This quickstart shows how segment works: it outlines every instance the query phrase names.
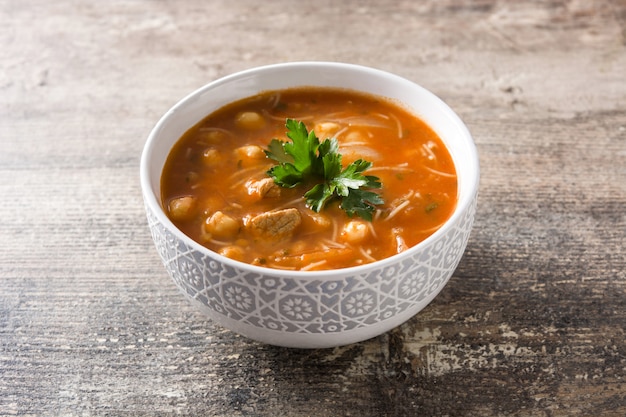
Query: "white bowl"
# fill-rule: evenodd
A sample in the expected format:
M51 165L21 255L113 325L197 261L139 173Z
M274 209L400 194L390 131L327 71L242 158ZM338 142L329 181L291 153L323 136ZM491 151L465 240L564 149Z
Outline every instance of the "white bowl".
M320 62L299 62L266 66L243 71L212 82L185 97L162 117L150 134L142 154L140 173L143 194L149 225L155 245L168 273L185 296L217 323L252 339L274 345L303 348L332 347L362 341L381 334L403 323L424 308L444 287L460 261L469 237L475 211L479 179L479 164L475 145L465 125L447 105L433 94L411 81L380 70L348 64ZM165 161L174 143L189 129L213 111L236 100L254 95L262 91L288 88L299 86L318 86L347 88L398 100L420 117L439 135L451 153L458 175L458 203L450 219L437 231L424 241L402 253L370 264L349 268L324 271L293 271L275 270L242 263L222 256L203 247L178 230L166 215L160 200L160 178Z

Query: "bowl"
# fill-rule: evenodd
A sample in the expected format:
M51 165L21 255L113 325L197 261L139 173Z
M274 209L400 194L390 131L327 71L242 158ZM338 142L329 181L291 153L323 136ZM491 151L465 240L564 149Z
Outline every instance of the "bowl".
M471 231L475 212L479 179L478 155L470 133L458 116L440 99L414 82L384 71L352 64L325 62L294 62L258 67L233 74L212 82L191 93L176 104L160 119L149 135L141 157L140 180L149 227L157 250L169 275L185 297L220 325L249 338L268 344L298 348L329 348L359 342L382 334L408 320L430 303L447 283L462 257ZM347 88L397 100L428 124L441 138L450 152L457 170L458 182L458 201L455 211L439 230L417 245L392 257L356 267L322 271L290 271L269 269L232 260L207 249L186 236L168 219L160 200L160 176L170 149L184 133L210 113L229 103L261 92L300 86L315 86Z

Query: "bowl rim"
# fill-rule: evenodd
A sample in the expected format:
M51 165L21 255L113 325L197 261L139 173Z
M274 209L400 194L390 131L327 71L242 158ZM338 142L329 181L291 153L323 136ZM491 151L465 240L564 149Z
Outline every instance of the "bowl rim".
M326 61L296 61L259 66L232 73L214 80L189 93L177 102L162 116L151 130L144 145L140 160L140 182L144 204L162 225L185 245L233 268L243 270L263 276L268 275L287 278L302 277L326 280L348 275L358 276L374 269L382 269L404 258L410 258L414 254L446 234L475 201L477 196L480 176L480 168L477 150L473 138L466 125L447 103L430 91L413 81L384 70L356 64ZM312 271L287 270L258 266L226 257L205 247L188 236L175 226L165 213L158 196L154 193L150 176L151 159L158 134L174 115L182 111L187 104L217 87L241 79L286 68L296 70L300 68L315 69L336 69L366 73L372 76L389 78L398 83L409 83L439 105L446 113L446 115L464 135L469 154L464 155L474 168L468 178L463 178L471 192L460 195L453 213L439 229L422 241L403 252L366 264L344 268ZM363 90L366 94L373 94Z

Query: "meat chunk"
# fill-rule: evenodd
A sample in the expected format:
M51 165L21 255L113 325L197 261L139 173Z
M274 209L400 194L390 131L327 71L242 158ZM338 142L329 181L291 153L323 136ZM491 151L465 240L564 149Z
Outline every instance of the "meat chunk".
M248 229L254 236L265 240L272 241L282 240L291 236L296 229L300 224L302 220L300 212L294 208L283 209L271 211L260 214L249 219L246 225Z
M259 180L249 180L246 184L248 195L253 196L258 198L269 197L278 197L280 194L280 187L276 184L272 178L266 178Z
M340 236L341 239L350 243L359 243L363 241L369 234L369 227L365 221L357 220L351 220L345 224Z

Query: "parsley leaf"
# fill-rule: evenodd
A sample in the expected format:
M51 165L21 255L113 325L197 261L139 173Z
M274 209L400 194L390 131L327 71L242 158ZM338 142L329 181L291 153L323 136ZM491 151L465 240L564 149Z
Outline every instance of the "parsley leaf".
M362 188L372 189L381 188L381 183L377 177L362 174L372 166L371 162L360 159L343 168L341 161L342 156L339 152L339 144L335 138L326 139L321 143L313 131L308 132L305 124L291 119L287 119L286 126L288 131L287 136L292 142L281 141L273 138L265 152L268 158L279 162L266 173L278 184L283 187L292 188L305 183L315 185L304 194L307 204L312 210L319 212L332 200L339 200L341 208L351 217L357 215L367 220L371 221L375 205L384 203L382 197L376 193Z
M265 152L268 157L277 161L281 163L289 163L293 162L293 157L285 152L283 145L284 142L274 139L270 143L267 150Z
M305 124L288 118L286 125L288 130L287 135L293 142L282 143L285 153L293 157L293 166L305 176L307 176L315 166L315 161L317 158L317 152L320 145L319 141L312 130L308 134Z

